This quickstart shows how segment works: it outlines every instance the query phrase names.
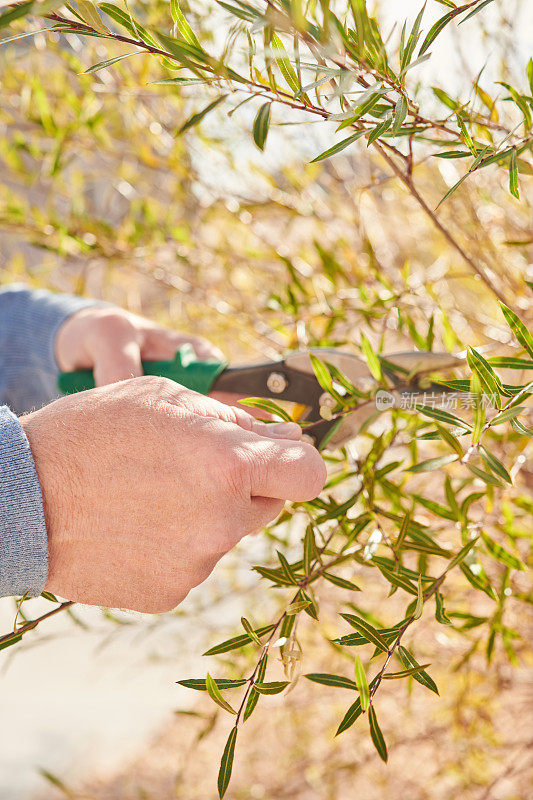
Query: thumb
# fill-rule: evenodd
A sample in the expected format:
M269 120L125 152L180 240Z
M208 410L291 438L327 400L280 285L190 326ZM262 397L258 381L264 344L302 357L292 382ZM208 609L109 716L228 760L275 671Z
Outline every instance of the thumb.
M117 336L107 339L102 339L93 353L94 363L93 369L96 387L143 375L140 346L136 338L134 329L130 332L123 332Z
M292 440L268 440L257 437L250 448L251 482L251 497L262 497L301 502L314 499L321 492L327 477L325 464L318 451L310 444Z

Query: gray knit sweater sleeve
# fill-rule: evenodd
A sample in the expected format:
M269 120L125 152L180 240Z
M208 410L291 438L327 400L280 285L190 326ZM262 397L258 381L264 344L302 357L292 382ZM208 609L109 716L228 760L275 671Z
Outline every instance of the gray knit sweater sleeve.
M0 290L0 596L22 595L28 592L33 597L43 590L47 574L47 538L40 485L27 438L16 416L40 407L58 397L57 383L58 369L54 351L56 334L61 324L73 313L95 303L90 300L39 290L33 291L21 285L13 285Z

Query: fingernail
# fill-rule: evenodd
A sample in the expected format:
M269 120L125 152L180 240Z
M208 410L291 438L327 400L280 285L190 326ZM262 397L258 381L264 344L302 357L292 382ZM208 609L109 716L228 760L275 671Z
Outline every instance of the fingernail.
M268 424L266 434L278 438L294 438L295 434L301 435L300 426L294 422L281 422L277 423Z

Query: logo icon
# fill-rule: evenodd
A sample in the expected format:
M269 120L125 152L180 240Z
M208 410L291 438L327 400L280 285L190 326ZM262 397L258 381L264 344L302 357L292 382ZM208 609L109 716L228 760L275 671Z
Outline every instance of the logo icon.
M395 399L393 394L384 390L379 390L376 395L375 400L376 408L380 411L384 411L395 406Z

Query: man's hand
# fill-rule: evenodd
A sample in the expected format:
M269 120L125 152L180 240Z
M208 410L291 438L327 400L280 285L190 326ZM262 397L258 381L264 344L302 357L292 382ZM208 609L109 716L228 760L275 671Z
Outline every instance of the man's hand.
M86 603L155 613L171 609L209 575L217 561L246 534L258 530L278 515L286 500L306 501L315 497L322 488L326 477L323 459L313 447L300 441L300 427L289 422L266 426L245 412L188 390L164 378L142 377L62 398L20 420L30 442L42 490L49 543L49 572L46 589L62 597ZM118 364L110 359L101 368L98 382L102 382ZM79 361L63 362L65 369L85 365ZM125 347L132 366L138 353ZM165 357L166 353L150 351L150 357Z
M93 307L79 311L66 320L58 331L55 344L56 358L61 371L72 371L78 369L93 369L96 385L99 386L142 375L141 360L172 360L181 344L191 343L199 359L223 359L222 352L205 340L180 334L163 328L148 320L134 315L122 309Z

